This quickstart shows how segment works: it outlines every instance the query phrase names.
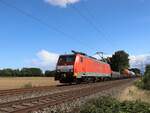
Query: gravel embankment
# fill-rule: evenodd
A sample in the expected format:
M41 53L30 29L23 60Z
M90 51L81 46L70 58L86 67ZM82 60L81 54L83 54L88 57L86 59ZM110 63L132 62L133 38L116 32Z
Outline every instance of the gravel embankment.
M37 91L25 93L16 95L15 94L9 95L7 95L0 97L0 104L8 102L20 100L32 98L43 96L44 96L56 93L67 91L78 89L87 87L91 87L95 85L95 84L99 84L99 86L104 86L102 85L108 84L112 82L116 82L114 81L109 81L105 82L98 83L84 84L78 85L64 86L60 86L53 89L47 90Z
M131 86L131 84L132 86L134 81L133 81L131 82L130 82L126 84L116 87L110 89L105 91L102 91L100 92L87 97L81 98L77 100L75 100L72 102L67 102L60 105L55 106L43 109L44 110L40 110L32 113L78 113L79 107L86 102L87 102L87 100L94 98L98 98L100 96L110 96L114 97L114 98L119 96L124 89Z

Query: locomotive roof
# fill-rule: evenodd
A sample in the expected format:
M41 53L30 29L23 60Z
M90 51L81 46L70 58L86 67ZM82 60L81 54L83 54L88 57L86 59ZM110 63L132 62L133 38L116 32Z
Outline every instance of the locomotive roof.
M80 55L91 59L102 63L108 64L108 63L97 59L91 56L79 54L78 53L76 54L69 54L59 55L62 56L69 56Z
M64 55L59 55L62 56L74 56L76 54L62 54Z

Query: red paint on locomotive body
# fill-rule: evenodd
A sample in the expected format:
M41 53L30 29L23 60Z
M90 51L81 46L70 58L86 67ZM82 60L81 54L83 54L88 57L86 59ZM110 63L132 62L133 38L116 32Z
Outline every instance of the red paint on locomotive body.
M92 73L99 74L100 76L104 75L103 76L107 75L111 75L111 70L110 65L104 62L97 60L93 58L87 57L89 56L85 56L78 54L77 53L76 58L74 65L74 75L79 75L81 73Z
M106 63L90 57L85 55L77 54L74 54L70 55L61 55L59 58L56 69L57 73L56 77L55 75L55 80L59 80L61 82L72 82L76 80L77 79L83 79L83 77L104 77L102 78L107 77L111 77L111 74L112 72L109 64Z

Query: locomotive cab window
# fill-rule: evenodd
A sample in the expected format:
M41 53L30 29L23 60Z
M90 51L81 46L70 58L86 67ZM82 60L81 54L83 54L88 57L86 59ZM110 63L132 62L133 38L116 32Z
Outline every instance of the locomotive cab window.
M58 62L58 64L62 65L60 64L64 65L62 64L66 63L64 64L69 63L73 63L75 60L75 56L73 55L68 55L64 56L60 56Z
M74 61L74 57L66 57L66 62L73 62Z

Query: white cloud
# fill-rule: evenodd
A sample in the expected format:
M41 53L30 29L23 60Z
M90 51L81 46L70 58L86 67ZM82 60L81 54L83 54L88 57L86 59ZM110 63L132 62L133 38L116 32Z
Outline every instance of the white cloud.
M98 54L94 54L96 55L91 56L97 59L102 59L101 56L98 55ZM104 58L111 57L113 56L111 55L103 55Z
M138 68L142 70L143 72L145 67L147 64L150 64L150 54L143 54L145 55L131 56L130 57L130 64L132 68Z
M142 69L140 70L144 72L145 68L146 65L149 64L150 64L150 54L144 54L142 55L136 55L138 56L132 55L129 57L130 61L130 67L133 68L137 68ZM100 55L94 55L93 57L97 58L98 59L102 59L98 56ZM110 57L113 55L104 55L104 58Z
M31 67L32 66L38 67L44 70L54 70L56 66L56 65L59 55L55 53L49 52L45 50L42 50L38 52L36 56L38 57L34 59L32 59L32 61L30 63Z
M38 67L44 70L54 70L56 68L56 64L59 56L59 54L54 53L46 51L47 50L42 50L40 51L36 54L37 58L31 60L30 62L30 66L37 67ZM135 55L130 56L130 64L131 68L138 68L142 70L143 72L145 67L148 64L150 64L150 54L142 54L144 55L139 55L135 56ZM100 57L97 55L92 56L99 59ZM110 55L106 55L108 56L104 56L104 58L112 56Z
M81 0L46 0L44 1L50 4L50 5L63 7L63 8L67 7L67 5L73 4L79 2Z

